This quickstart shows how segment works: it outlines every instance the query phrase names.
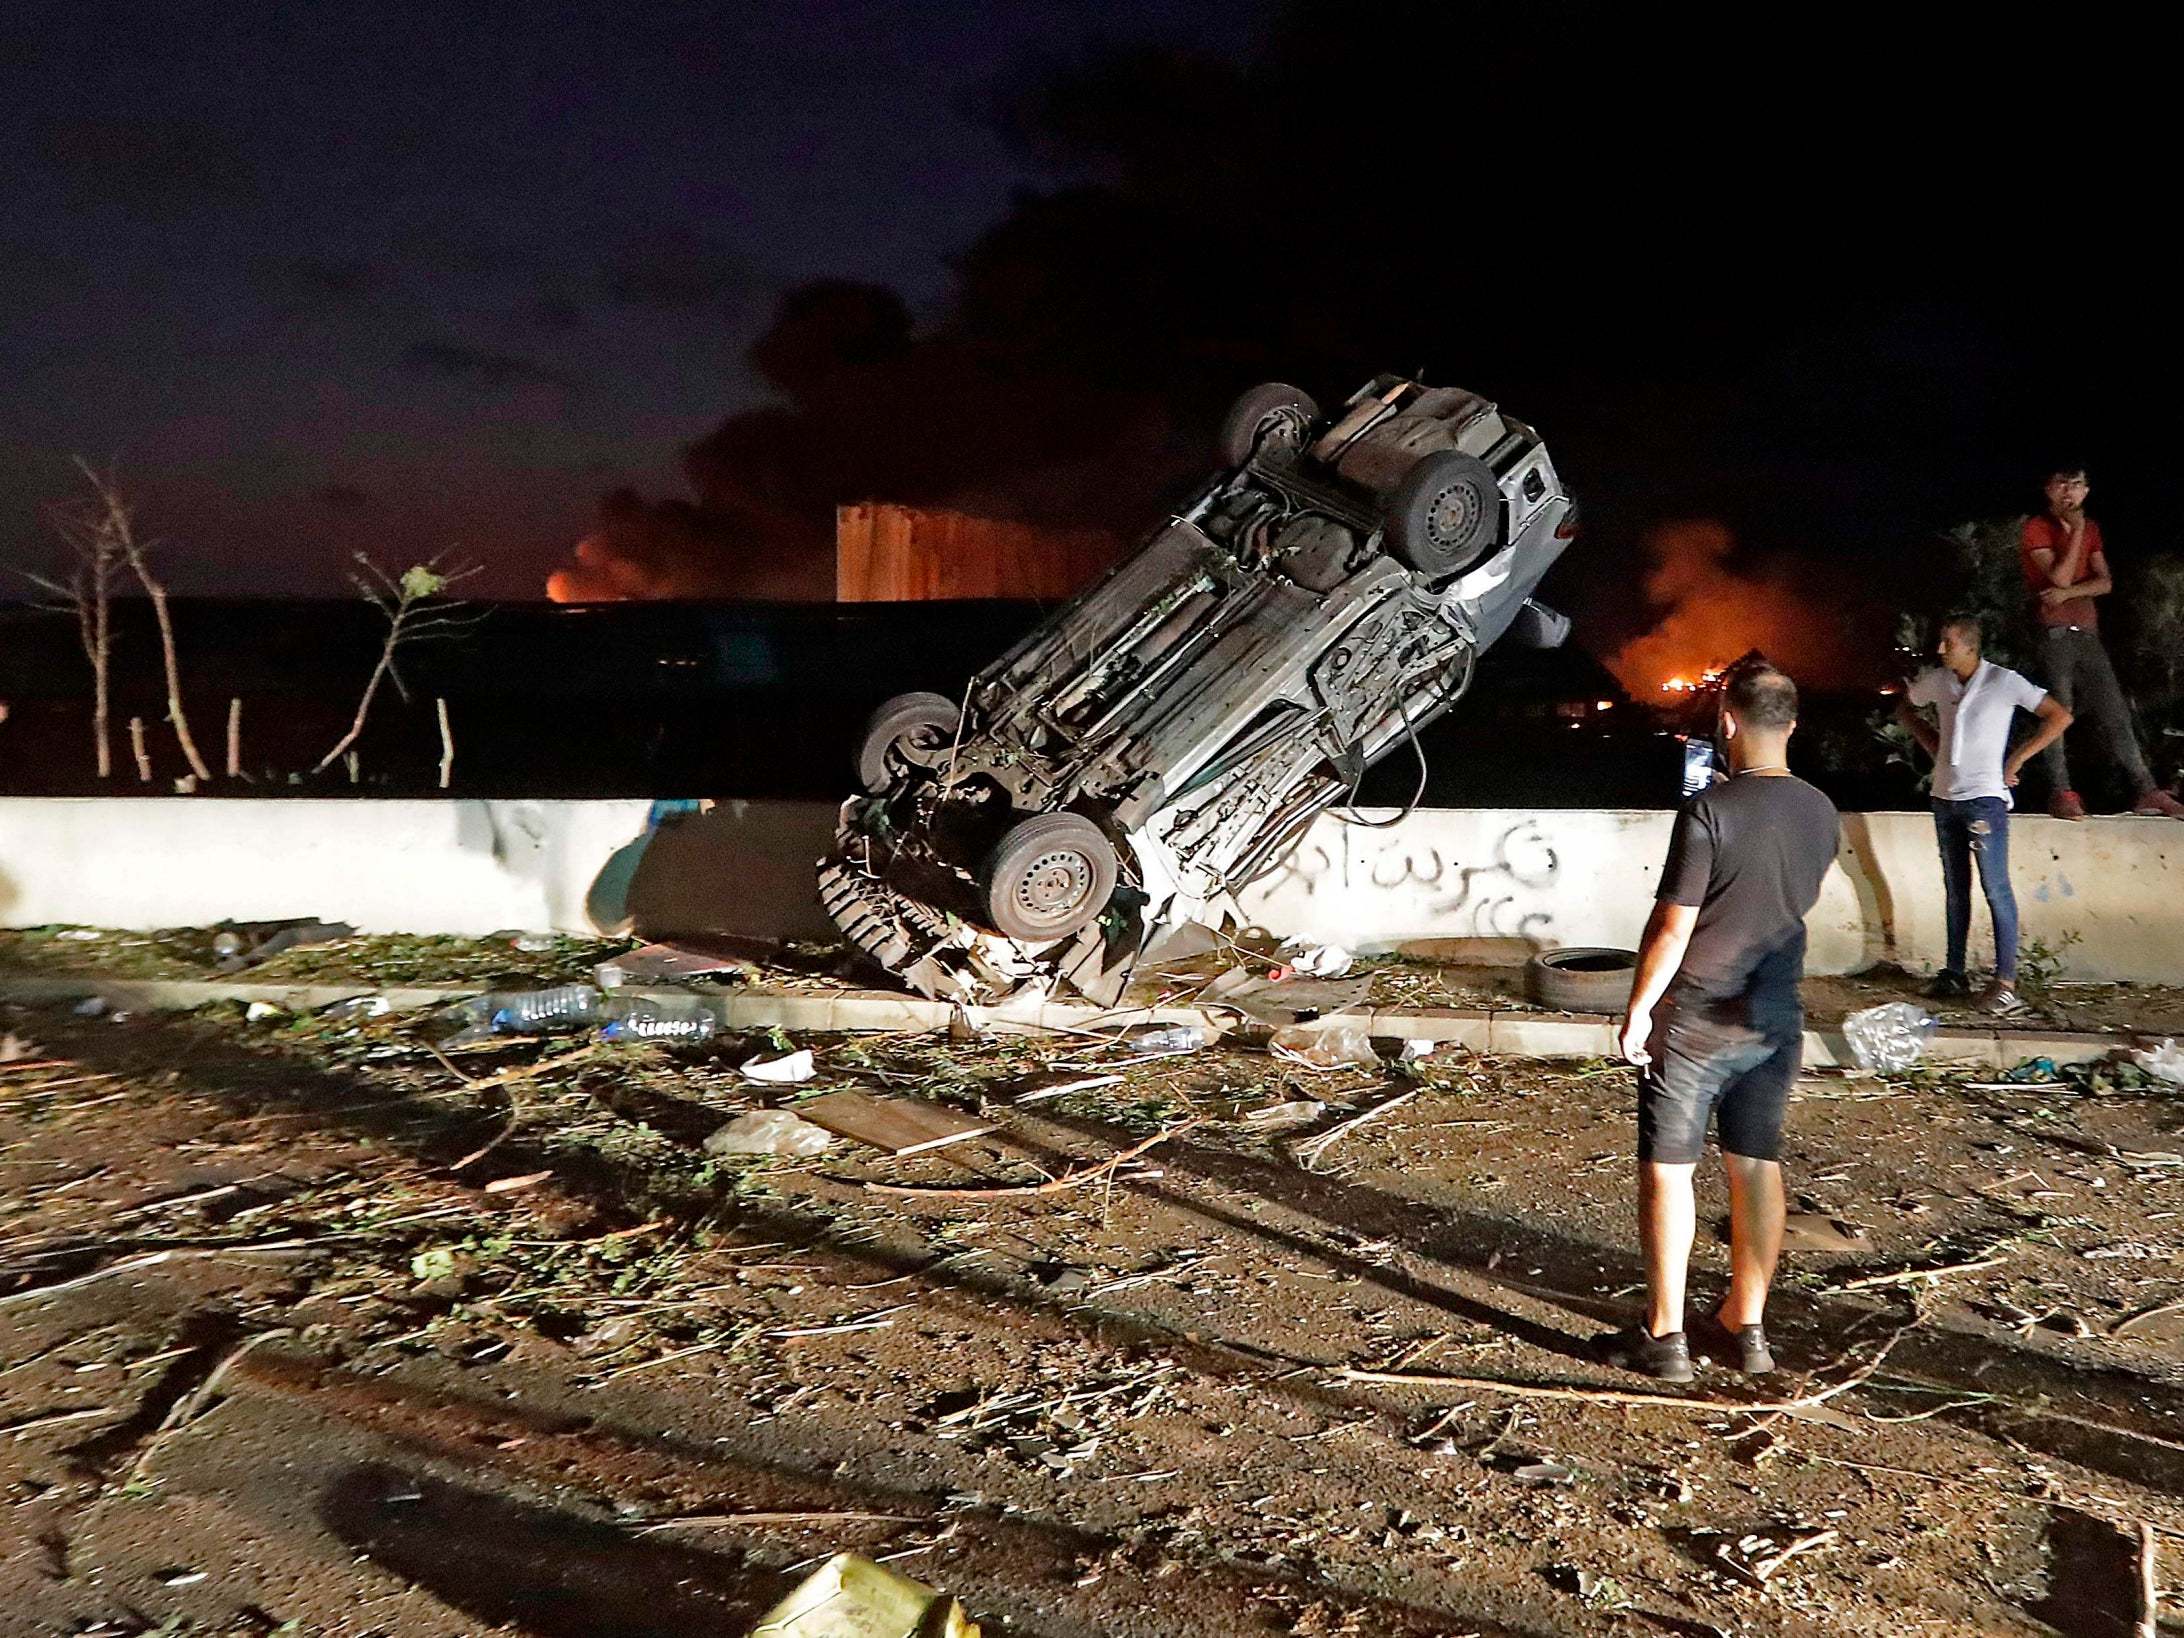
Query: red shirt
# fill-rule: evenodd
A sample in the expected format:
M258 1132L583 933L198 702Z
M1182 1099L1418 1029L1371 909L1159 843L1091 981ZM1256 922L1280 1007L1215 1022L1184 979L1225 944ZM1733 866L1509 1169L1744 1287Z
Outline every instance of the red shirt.
M2039 567L2034 558L2034 551L2049 551L2059 563L2064 551L2065 536L2061 524L2051 516L2028 517L2022 529L2021 560L2028 590L2033 600L2035 617L2042 626L2075 626L2094 629L2099 624L2095 599L2078 598L2051 605L2041 600L2040 593L2054 583L2047 571ZM2108 575L2099 523L2087 518L2084 527L2085 552L2072 584Z

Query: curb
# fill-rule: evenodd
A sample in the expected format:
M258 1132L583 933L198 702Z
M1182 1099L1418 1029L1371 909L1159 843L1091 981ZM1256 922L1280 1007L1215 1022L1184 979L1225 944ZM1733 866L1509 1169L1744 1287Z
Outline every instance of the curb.
M80 976L0 978L0 1000L31 1004L71 1003L96 996L116 1010L189 1010L216 1003L265 1001L294 1012L314 1011L360 996L382 996L394 1011L421 1010L478 995L479 987L250 983L226 981L136 980ZM1612 1020L1526 1012L1418 1007L1349 1013L1310 1022L1305 1029L1360 1024L1376 1039L1458 1044L1482 1053L1544 1059L1609 1057L1616 1047ZM727 1030L774 1028L835 1033L923 1031L947 1027L957 1010L951 1003L880 991L804 992L740 986L717 992L629 986L616 993L655 997L703 995L715 1003ZM974 1024L1004 1031L1104 1031L1141 1023L1196 1024L1215 1034L1234 1028L1236 1015L1227 1009L1184 1006L1101 1008L1085 1003L1039 1001L962 1009ZM2072 1034L1937 1028L1928 1040L1928 1060L1968 1068L2000 1069L2038 1055L2067 1063L2100 1057L2134 1039L2124 1034ZM1855 1062L1839 1029L1811 1029L1804 1036L1805 1068L1850 1067Z

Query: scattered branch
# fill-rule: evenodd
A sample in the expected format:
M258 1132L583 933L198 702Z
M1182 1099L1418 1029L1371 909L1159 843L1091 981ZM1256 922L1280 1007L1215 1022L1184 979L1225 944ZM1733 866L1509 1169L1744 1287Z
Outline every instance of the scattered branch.
M1518 1382L1501 1379L1419 1373L1369 1371L1347 1368L1336 1372L1337 1382L1419 1387L1467 1392L1487 1392L1516 1397L1607 1404L1643 1405L1728 1414L1760 1414L1799 1410L1821 1404L1863 1383L1875 1373L1907 1329L1908 1325L1893 1332L1870 1359L1833 1385L1786 1400L1759 1402L1602 1387Z
M2150 1523L2142 1520L2138 1525L2138 1589L2136 1638L2157 1638L2159 1602L2159 1590L2157 1578L2158 1546L2154 1529Z
M1203 1115L1173 1125L1097 1164L1039 1184L981 1188L966 1188L896 1185L867 1180L863 1187L870 1193L906 1198L952 1201L972 1201L1043 1196L1069 1191L1110 1175L1123 1164L1202 1123Z
M1347 1120L1316 1138L1311 1139L1299 1146L1297 1156L1304 1169L1312 1171L1323 1154L1339 1140L1368 1123L1412 1100L1417 1094L1416 1088L1398 1094Z

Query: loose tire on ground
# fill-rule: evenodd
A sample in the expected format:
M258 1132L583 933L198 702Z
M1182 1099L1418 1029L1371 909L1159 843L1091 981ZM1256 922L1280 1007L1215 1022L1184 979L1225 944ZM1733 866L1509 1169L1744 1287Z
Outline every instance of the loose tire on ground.
M1545 951L1533 957L1526 967L1527 990L1542 1005L1557 1011L1620 1014L1629 1000L1636 961L1635 951L1601 947L1565 947Z
M1117 882L1118 860L1112 844L1096 824L1078 814L1058 813L1033 816L1013 825L995 848L982 875L991 926L1006 936L1032 943L1051 942L1075 933L1103 912Z
M1269 439L1293 449L1301 446L1319 412L1315 400L1300 389L1279 382L1262 384L1242 394L1230 409L1220 431L1217 448L1219 463L1225 467L1240 466Z
M912 692L889 699L876 710L869 721L857 755L857 775L865 790L875 795L886 790L891 781L890 753L900 748L913 747L924 750L943 750L955 740L960 714L954 701L932 692Z
M1388 494L1385 533L1386 542L1397 557L1428 578L1439 579L1468 569L1500 544L1502 514L1500 489L1489 466L1477 457L1454 450L1438 450L1419 459Z

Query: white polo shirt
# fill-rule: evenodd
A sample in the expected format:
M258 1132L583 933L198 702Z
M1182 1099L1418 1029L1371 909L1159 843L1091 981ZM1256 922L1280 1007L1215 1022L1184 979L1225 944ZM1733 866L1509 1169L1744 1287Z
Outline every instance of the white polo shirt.
M1953 802L1993 796L2011 802L2003 771L2016 710L2035 711L2047 696L2045 690L2016 672L1984 661L1962 682L1947 667L1937 666L1923 672L1909 685L1906 698L1914 707L1932 705L1936 710L1939 740L1932 786L1934 798Z

